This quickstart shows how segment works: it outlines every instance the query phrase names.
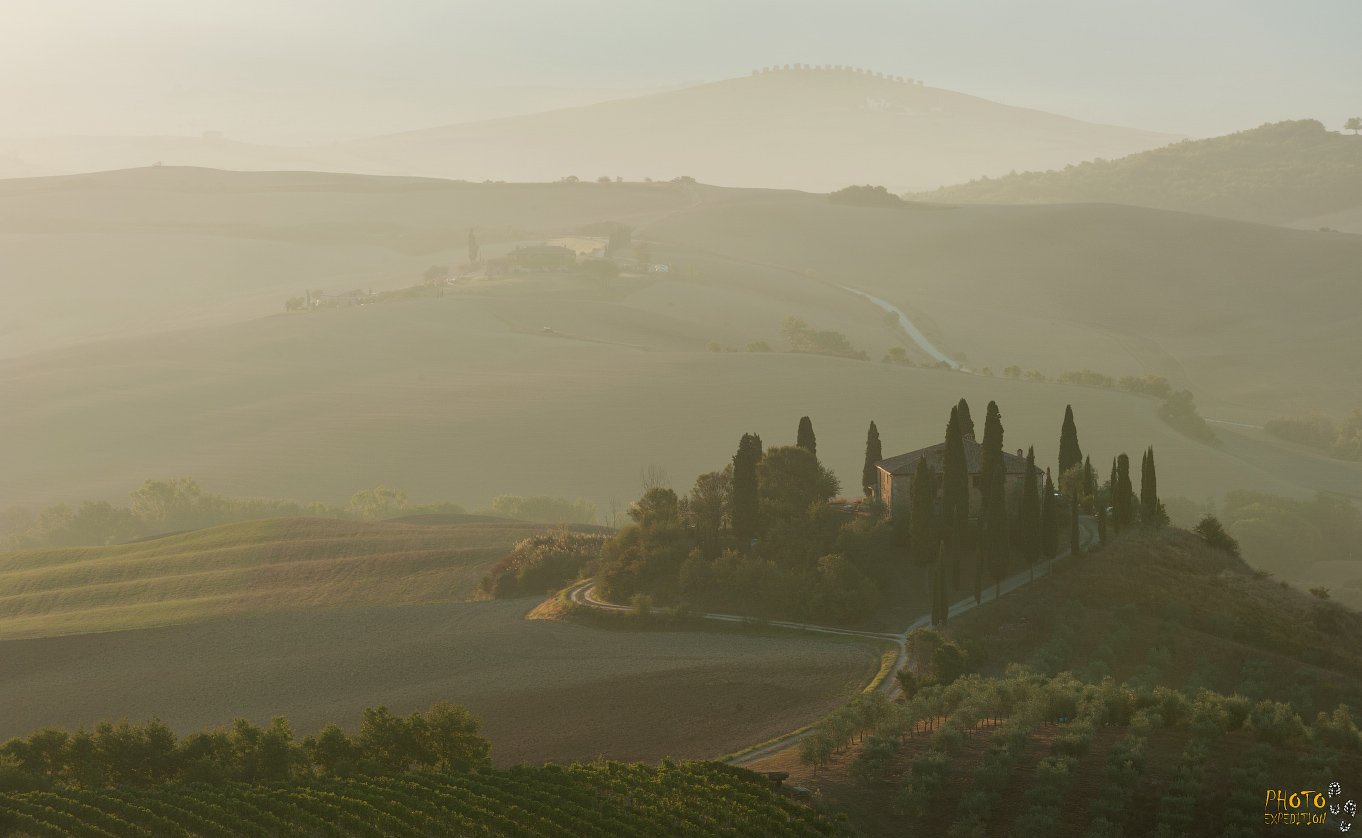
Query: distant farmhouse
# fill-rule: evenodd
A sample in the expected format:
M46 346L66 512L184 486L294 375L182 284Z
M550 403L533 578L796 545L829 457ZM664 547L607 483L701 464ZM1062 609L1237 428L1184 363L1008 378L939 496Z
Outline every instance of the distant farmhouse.
M932 477L937 506L941 503L942 480L946 443L944 442L882 460L876 464L878 479L875 489L876 498L882 503L891 516L896 506L906 507L909 502L909 493L919 461L925 459ZM977 517L983 501L983 483L982 468L983 446L970 434L963 439L968 472L970 476L969 518ZM1026 471L1026 458L1019 449L1016 454L1003 452L1007 496L1020 495ZM1043 481L1043 472L1037 467L1037 481Z
M571 248L560 245L543 244L518 247L510 252L507 257L510 262L522 268L544 270L570 268L576 265L577 253Z
M593 258L606 258L609 239L602 237L574 236L564 236L547 240L544 244L548 246L554 246L565 247L573 251L578 257Z

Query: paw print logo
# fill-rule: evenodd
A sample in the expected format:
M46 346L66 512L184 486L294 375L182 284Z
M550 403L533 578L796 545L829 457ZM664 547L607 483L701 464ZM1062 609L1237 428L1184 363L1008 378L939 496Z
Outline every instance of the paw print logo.
M1339 817L1338 826L1340 833L1346 833L1350 831L1357 813L1357 803L1351 799L1342 802L1343 791L1341 785L1337 782L1332 782L1327 786L1328 811L1331 816Z

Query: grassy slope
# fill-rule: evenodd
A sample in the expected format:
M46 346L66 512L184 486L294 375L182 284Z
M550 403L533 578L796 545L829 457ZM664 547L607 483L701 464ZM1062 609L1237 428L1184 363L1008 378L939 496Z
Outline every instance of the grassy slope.
M1110 202L1217 215L1271 223L1309 222L1316 228L1333 219L1335 228L1362 233L1339 219L1362 208L1362 138L1328 131L1315 120L1279 123L1216 138L1184 142L1114 160L1088 162L1056 171L1030 172L946 187L920 196L930 200L975 203L1043 203Z
M1309 722L1317 709L1362 704L1362 613L1346 612L1327 631L1318 625L1318 601L1300 590L1284 590L1275 580L1256 579L1244 565L1180 530L1126 537L1102 551L1059 566L1055 575L1027 586L993 604L951 620L946 632L965 644L986 650L985 674L1000 674L1010 662L1032 663L1076 602L1082 606L1073 644L1061 667L1081 673L1092 664L1097 647L1114 642L1119 656L1109 673L1119 681L1136 676L1148 665L1157 663L1151 683L1194 692L1199 687L1292 703ZM860 747L851 747L818 773L801 763L794 748L750 766L756 770L789 770L792 782L808 785L825 801L848 813L853 824L866 835L903 835L903 817L894 810L897 790L906 784L910 762L928 747L929 734L910 736L896 762L894 786L866 786L848 774ZM1160 729L1148 738L1145 770L1136 783L1132 806L1134 834L1152 834L1165 796L1188 792L1175 773L1190 734L1185 730ZM1103 790L1107 753L1126 732L1125 727L1100 727L1065 796L1058 835L1085 835L1091 806ZM960 796L976 788L972 779L993 734L983 729L950 758L950 781L919 828L922 834L944 834L957 817ZM1035 765L1050 753L1051 739L1064 729L1048 723L1032 733L989 826L992 832L1008 835L1014 818L1029 809ZM1230 772L1213 767L1198 797L1198 821L1213 836L1231 824L1221 812L1232 789ZM1302 749L1284 746L1274 751L1269 776L1274 784L1315 783L1320 779ZM1212 743L1208 766L1238 766L1252 740L1238 732ZM1362 781L1362 756L1343 754L1333 776L1350 789ZM1125 622L1130 638L1123 644L1114 641L1117 622ZM1160 622L1179 620L1179 628L1160 637ZM1166 662L1151 652L1157 644L1170 650Z
M1325 604L1299 589L1283 587L1277 580L1256 578L1245 564L1207 546L1185 530L1171 530L1153 534L1137 532L1096 553L1062 566L1053 577L1021 590L992 607L971 612L950 623L950 635L988 648L988 670L1002 671L1008 661L1029 661L1050 637L1072 603L1081 604L1076 643L1062 668L1083 672L1117 623L1124 623L1130 638L1107 671L1118 680L1127 680L1152 660L1148 654L1158 645L1168 649L1171 658L1160 664L1157 682L1178 689L1202 686L1224 693L1245 692L1257 683L1257 698L1307 702L1305 717L1312 719L1315 709L1331 708L1341 702L1362 706L1362 613ZM1132 613L1118 611L1126 604L1134 606Z
M1278 412L1309 407L1338 411L1352 408L1355 395L1338 384L1350 378L1352 360L1362 354L1362 290L1353 267L1362 259L1362 238L1270 228L1239 222L1129 207L1078 205L1030 207L953 207L917 204L901 210L836 206L816 196L773 196L767 200L705 205L662 219L648 228L648 236L755 264L769 265L874 292L921 318L930 336L975 367L1017 364L1052 374L1084 366L1114 375L1148 372L1166 376L1175 386L1192 388L1210 416L1255 423Z
M548 527L512 521L427 525L397 522L364 523L321 519L280 519L223 526L118 546L24 551L0 555L0 638L49 636L192 622L227 616L338 606L458 601L472 593L486 568L519 540Z
M1200 499L1239 485L1286 492L1301 486L1181 437L1155 418L1153 401L1123 394L811 356L708 353L693 345L708 331L746 331L741 322L711 326L664 302L643 312L675 327L654 352L608 342L648 339L628 311L568 296L538 300L548 311L506 325L498 318L506 301L469 295L389 303L100 346L0 364L0 393L13 408L2 417L0 493L33 501L119 496L148 476L189 473L220 493L345 500L356 488L384 483L404 488L415 499L447 498L473 507L500 493L586 496L605 507L613 497L623 507L637 492L639 468L660 464L678 486L688 486L697 473L723 466L741 432L757 430L772 444L793 438L797 417L810 414L820 438L820 454L850 488L859 480L866 424L876 419L888 454L939 440L945 410L962 395L979 405L997 398L1007 420L1009 448L1036 443L1041 462L1050 462L1064 404L1072 402L1094 462L1153 443L1159 452L1164 491ZM695 317L741 318L743 309L696 306ZM567 332L604 343L539 333L544 320ZM871 331L893 341L892 333L867 311ZM779 342L761 319L750 336ZM681 298L691 290L679 279L668 292ZM726 292L755 305L750 289ZM781 307L809 305L788 294ZM836 299L824 289L810 300ZM845 294L852 311L865 304Z

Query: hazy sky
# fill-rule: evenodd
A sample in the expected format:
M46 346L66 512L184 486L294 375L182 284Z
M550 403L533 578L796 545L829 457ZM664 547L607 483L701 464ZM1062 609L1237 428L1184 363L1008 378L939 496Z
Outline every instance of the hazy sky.
M928 84L1092 120L1195 135L1214 134L1284 118L1315 116L1333 125L1362 112L1362 0L928 0L576 0L494 0L0 0L0 135L226 132L241 139L270 142L318 141L433 125L500 109L477 91L506 86L640 89L724 78L775 63L849 64L924 79Z

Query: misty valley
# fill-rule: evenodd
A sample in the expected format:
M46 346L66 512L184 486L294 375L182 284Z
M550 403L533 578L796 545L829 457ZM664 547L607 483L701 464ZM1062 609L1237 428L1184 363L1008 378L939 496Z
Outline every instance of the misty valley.
M566 11L544 7L523 30L500 10L464 8L486 35L464 55L433 49L424 30L456 12L404 1L385 14L337 3L331 41L303 27L300 8L208 3L194 22L156 0L135 0L103 38L56 6L0 10L0 29L32 34L12 60L36 68L48 44L80 79L13 94L0 154L0 836L199 836L1238 836L1348 833L1362 797L1362 119L1332 84L1243 84L1194 118L1216 75L1197 75L1174 31L1193 9L1148 10L1170 29L1145 30L1126 9L1074 17L1044 4L1015 26L1038 46L1019 58L999 3L977 45L942 34L961 56L1003 49L1019 76L987 82L923 45L920 80L876 43L922 3L829 16L837 63L770 63L809 36L743 2L722 16L749 69L721 39L682 62L675 12L609 6L650 33L620 50L655 50L659 68L605 76L544 31ZM1088 51L1107 16L1184 70L1185 102L1121 54ZM335 64L340 42L385 56L384 37L413 50L364 82ZM277 75L227 74L286 39L300 51ZM1235 19L1230 36L1276 50L1293 36ZM1049 67L1044 52L1082 57L1105 92ZM147 84L90 100L101 54L111 76ZM1347 30L1357 11L1329 0L1312 25ZM967 29L962 10L935 10L943 34ZM1052 27L1090 33L1059 45ZM1248 75L1253 57L1223 58Z

